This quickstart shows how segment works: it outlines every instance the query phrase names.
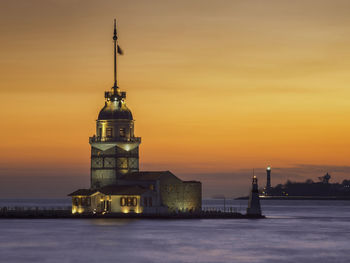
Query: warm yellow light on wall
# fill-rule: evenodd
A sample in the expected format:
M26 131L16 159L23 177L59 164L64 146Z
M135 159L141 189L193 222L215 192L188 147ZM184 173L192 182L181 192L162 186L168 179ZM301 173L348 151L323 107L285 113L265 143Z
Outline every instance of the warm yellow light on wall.
M130 211L128 207L123 207L122 209L122 213L129 213Z

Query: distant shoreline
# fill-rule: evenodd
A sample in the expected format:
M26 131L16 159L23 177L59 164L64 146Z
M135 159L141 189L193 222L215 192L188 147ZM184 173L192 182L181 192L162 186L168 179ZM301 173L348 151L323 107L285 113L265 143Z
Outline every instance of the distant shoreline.
M0 220L3 219L105 219L109 218L128 219L262 219L266 217L263 215L253 215L243 214L236 212L207 211L203 211L199 213L189 213L167 214L136 214L130 213L126 214L120 213L94 214L72 214L70 210L11 210L7 211L2 211L0 214Z
M260 196L260 200L339 200L350 201L350 197L344 196ZM240 197L234 199L236 200L248 200L248 196L244 196L246 197Z

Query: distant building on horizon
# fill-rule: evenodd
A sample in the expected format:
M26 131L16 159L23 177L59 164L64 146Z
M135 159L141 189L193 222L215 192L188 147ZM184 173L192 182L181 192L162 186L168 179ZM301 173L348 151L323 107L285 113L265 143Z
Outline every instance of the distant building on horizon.
M266 181L266 185L264 190L264 194L267 195L268 195L271 189L271 166L268 166L266 169L266 176L267 174Z
M169 171L139 171L139 146L141 142L141 137L135 137L133 115L126 105L126 92L122 92L117 85L117 53L123 54L117 42L116 21L114 27L114 85L110 91L105 92L105 104L98 116L96 123L96 134L88 139L91 146L91 184L89 189L80 189L68 195L72 197L72 213L165 213L181 211L186 212L201 211L202 195L201 183L197 181L183 181Z

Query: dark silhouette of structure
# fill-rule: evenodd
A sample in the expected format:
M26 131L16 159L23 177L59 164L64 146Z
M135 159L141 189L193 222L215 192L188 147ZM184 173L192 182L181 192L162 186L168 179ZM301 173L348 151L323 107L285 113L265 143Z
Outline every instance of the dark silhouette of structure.
M265 191L265 195L269 195L268 194L271 188L271 168L269 165L266 170L267 175L266 184Z
M331 177L328 173L327 171L326 175L322 176L323 177L318 177L318 178L321 182L325 184L329 184L329 181Z
M261 216L261 210L259 194L258 187L258 181L256 176L253 176L252 182L252 186L251 191L249 197L247 212L247 215Z
M292 182L288 180L285 184L279 184L274 187L271 187L269 193L268 197L288 197L293 198L297 197L304 198L316 198L345 199L350 199L350 180L345 180L341 183L330 183L331 176L328 172L324 176L318 177L319 182L314 182L313 180L309 179L304 182Z

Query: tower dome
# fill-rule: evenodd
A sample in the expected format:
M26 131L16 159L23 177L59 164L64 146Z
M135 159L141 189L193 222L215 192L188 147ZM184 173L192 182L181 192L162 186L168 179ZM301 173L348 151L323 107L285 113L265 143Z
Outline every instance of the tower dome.
M133 120L133 117L131 112L127 107L124 102L120 101L118 103L117 99L116 101L107 101L105 105L101 110L98 116L98 120L115 120L119 119L126 120Z

